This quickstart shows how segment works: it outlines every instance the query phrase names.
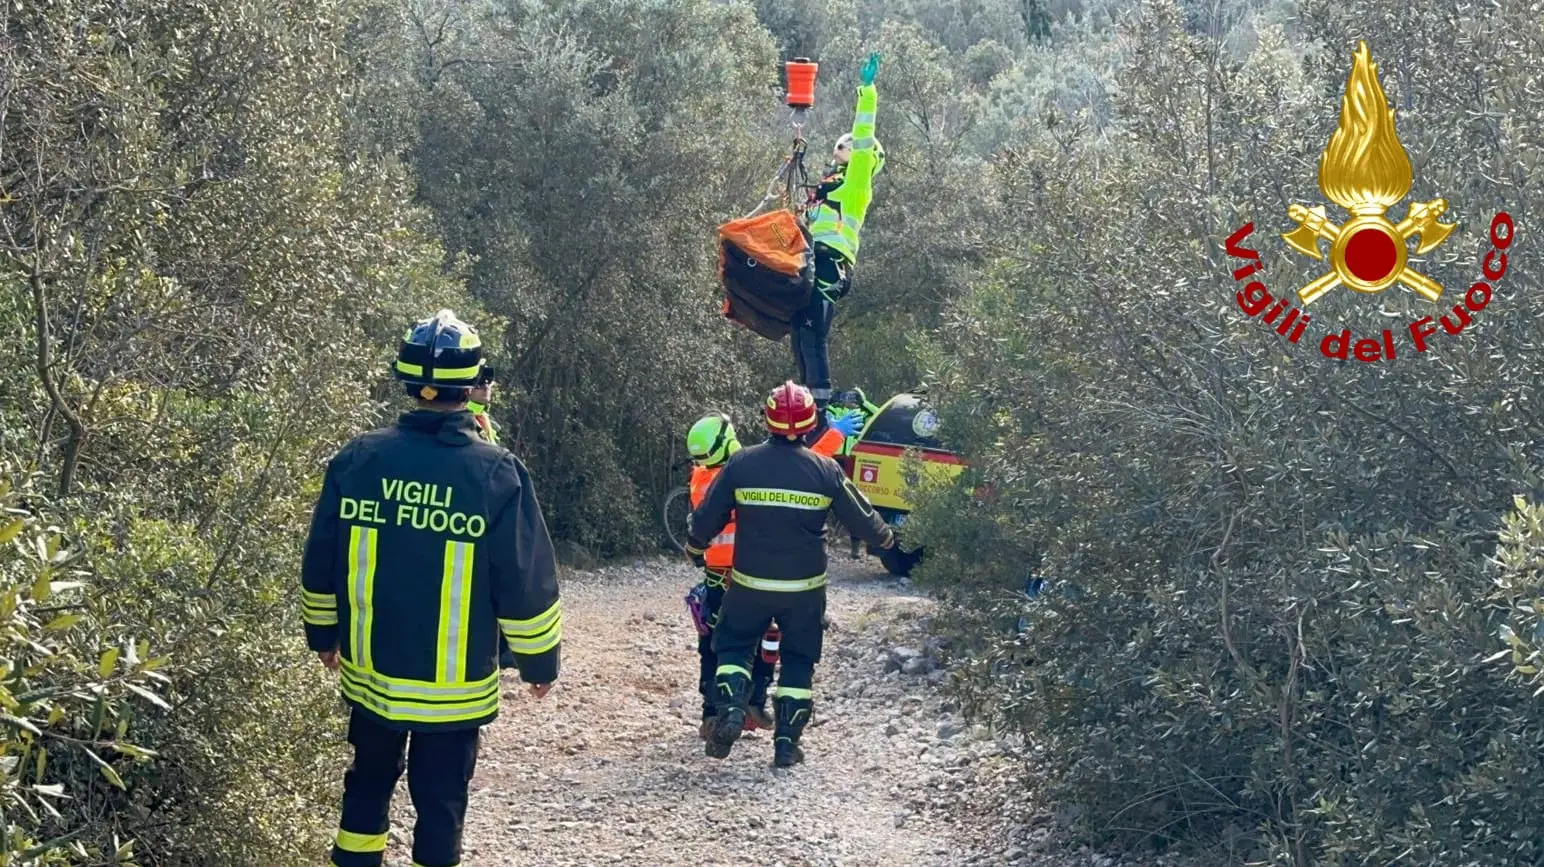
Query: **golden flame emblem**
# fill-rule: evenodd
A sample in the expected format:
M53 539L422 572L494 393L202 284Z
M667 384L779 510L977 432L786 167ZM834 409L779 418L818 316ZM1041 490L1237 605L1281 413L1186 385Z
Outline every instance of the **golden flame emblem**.
M1353 215L1345 225L1332 224L1323 205L1308 208L1294 203L1288 213L1300 226L1282 236L1292 248L1319 261L1325 259L1318 246L1319 239L1329 241L1331 270L1297 292L1305 306L1341 283L1358 292L1374 294L1399 281L1425 299L1435 302L1444 290L1440 284L1408 266L1407 240L1419 234L1418 256L1438 247L1456 226L1437 222L1448 208L1444 198L1410 204L1405 218L1396 225L1387 219L1384 213L1408 195L1414 178L1411 163L1395 131L1395 112L1389 105L1365 41L1360 41L1342 100L1339 123L1320 158L1319 187L1325 197Z

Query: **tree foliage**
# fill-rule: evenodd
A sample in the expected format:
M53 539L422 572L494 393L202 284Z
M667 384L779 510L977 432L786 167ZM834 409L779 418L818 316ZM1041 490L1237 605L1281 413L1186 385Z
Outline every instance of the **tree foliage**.
M806 55L822 64L816 104L804 128L815 170L847 127L863 56L883 51L877 133L887 148L852 295L841 302L831 345L836 383L877 397L926 387L970 467L958 483L923 492L907 534L928 546L921 576L952 604L974 672L962 687L974 711L1042 745L1037 778L1088 840L1199 847L1212 862L1513 864L1539 860L1540 666L1540 464L1538 271L1529 264L1544 127L1536 5L1300 0L862 0L580 0L40 1L0 10L0 323L7 327L0 392L0 674L2 863L308 863L321 856L334 815L342 731L330 685L299 642L295 559L326 455L392 410L386 363L403 324L447 305L481 327L501 378L493 408L509 446L531 466L555 536L602 556L646 549L685 429L702 412L724 409L754 431L756 396L794 370L787 347L759 339L720 316L713 229L753 206L791 141L779 62ZM1415 171L1414 199L1445 198L1460 230L1417 264L1458 298L1480 272L1490 214L1506 209L1521 234L1492 300L1465 330L1383 364L1338 363L1289 343L1240 312L1223 239L1251 219L1270 291L1285 296L1317 273L1278 242L1290 203L1318 204L1315 173L1358 38L1369 39ZM1314 305L1315 330L1374 335L1432 311L1400 289L1368 299L1340 290ZM1020 592L1031 573L1051 580L1033 600Z
M63 838L97 853L131 839L141 863L296 863L314 856L331 818L339 737L331 692L302 651L293 589L298 547L322 457L379 414L359 385L377 380L400 324L439 304L463 307L465 299L400 164L345 149L343 110L359 81L340 47L360 11L354 3L104 3L60 0L7 7L0 252L0 318L8 327L0 426L5 460L48 477L48 487L17 507L28 521L45 501L92 594L54 666L12 655L9 670L45 689L103 696L95 720L73 711L37 722L33 739L60 756L45 766L31 764L42 752L11 749L16 779L66 791L52 813L7 813L15 858L36 840ZM67 737L117 750L131 707L135 745L155 753L138 763L101 751L122 791L108 791L51 743ZM157 669L156 697L140 693L133 653L142 641L168 662ZM111 647L123 654L97 685L80 677Z
M752 385L714 297L713 228L733 210L750 206L761 175L777 165L773 142L757 139L756 112L771 105L775 68L770 40L746 7L698 0L416 5L380 26L421 49L418 58L383 57L374 79L401 82L395 97L416 110L418 137L408 156L448 247L473 257L468 286L487 309L510 323L497 364L504 388L494 410L511 448L532 464L554 533L608 555L633 549L654 532L649 521L684 420Z
M1491 302L1458 337L1441 332L1425 354L1413 350L1404 323L1448 311L1480 273L1492 214L1505 209L1523 234L1535 216L1538 73L1504 58L1527 53L1521 9L1306 3L1293 33L1254 16L1217 21L1159 0L1124 15L1109 42L1120 63L1105 79L1111 112L1010 132L982 210L998 225L992 267L952 302L924 350L954 440L973 460L960 489L935 496L915 522L931 553L926 576L960 602L963 622L999 635L976 643L976 674L968 688L977 709L1044 745L1045 794L1081 809L1076 827L1090 839L1166 845L1182 840L1220 846L1207 857L1234 863L1531 863L1540 858L1536 777L1544 734L1538 699L1507 676L1507 656L1531 674L1531 572L1518 552L1527 518L1510 519L1509 599L1497 599L1492 554L1514 494L1539 497L1539 423L1528 397L1544 322L1521 240ZM1328 296L1313 307L1314 336L1295 347L1240 310L1223 239L1252 219L1266 284L1279 298L1317 274L1279 241L1289 202L1318 203L1317 158L1335 123L1356 39L1369 37L1417 175L1412 199L1445 198L1461 229L1417 266L1449 287L1439 309L1406 293ZM1395 329L1401 355L1377 365L1320 356L1318 338L1345 327L1359 337ZM1053 588L1027 601L1019 591L1033 572ZM972 502L963 487L985 480L996 496Z

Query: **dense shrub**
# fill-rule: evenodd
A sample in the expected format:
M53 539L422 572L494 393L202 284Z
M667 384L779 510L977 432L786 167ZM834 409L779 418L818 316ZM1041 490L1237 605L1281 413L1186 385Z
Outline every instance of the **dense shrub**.
M400 165L360 157L345 148L341 109L356 81L349 58L338 50L359 9L352 3L111 3L53 0L7 8L3 230L0 234L0 317L12 337L0 350L0 460L47 478L27 493L31 516L45 503L53 533L90 590L62 590L35 609L24 594L37 576L23 566L37 529L7 542L6 580L19 593L6 664L16 701L9 752L17 785L63 786L70 799L52 796L33 812L5 809L12 848L50 839L108 854L130 841L141 864L294 864L317 858L334 817L341 720L330 685L299 640L296 559L322 460L347 437L381 419L366 387L380 380L403 323L445 304L476 318L426 220L410 205L411 187ZM60 634L33 624L43 606L81 607L83 621ZM69 697L42 733L14 734L35 713L56 714L37 695ZM97 751L116 776L96 774L87 747Z
M688 423L709 408L730 411L754 439L756 396L794 370L787 346L757 339L718 315L713 227L752 206L790 139L777 62L800 53L821 61L817 107L806 120L813 170L848 124L862 56L882 49L878 133L887 149L853 295L842 302L832 342L835 381L875 397L926 386L971 466L958 483L925 492L908 535L929 546L921 576L950 603L972 666L970 707L1044 745L1044 795L1078 808L1087 839L1193 843L1230 862L1507 864L1537 860L1540 744L1540 422L1533 400L1544 321L1530 249L1544 131L1536 7L1319 0L1055 0L712 2L708 0L330 0L314 3L46 0L6 6L0 89L0 328L0 462L15 481L0 516L5 732L0 778L9 854L104 861L123 846L142 864L302 864L320 856L333 815L341 731L330 687L299 643L294 562L323 461L344 439L389 417L386 363L403 322L448 305L481 326L503 379L493 407L509 445L529 463L563 550L609 555L644 548ZM1314 170L1343 92L1351 48L1368 36L1415 169L1415 199L1446 198L1460 231L1418 265L1456 295L1477 275L1490 214L1507 209L1521 234L1493 301L1462 334L1385 364L1333 363L1246 320L1237 309L1222 239L1252 218L1270 289L1284 295L1317 273L1277 243L1289 202L1318 203ZM1369 299L1340 290L1314 306L1318 327L1373 334L1431 310L1400 289ZM1048 577L1047 591L1024 598L1030 575Z
M81 551L61 539L59 528L49 522L46 498L27 484L17 488L13 467L0 466L0 671L0 807L7 819L0 835L0 863L65 864L77 860L133 864L135 839L115 833L116 816L132 809L127 779L156 754L140 745L135 718L138 712L167 704L158 693L166 682L166 655L151 656L151 644L116 619L112 606L103 600ZM76 822L89 817L96 833L82 835Z
M1539 496L1539 427L1527 393L1543 372L1534 347L1544 334L1537 272L1513 265L1491 303L1462 335L1380 365L1327 361L1308 340L1294 348L1238 311L1222 239L1253 218L1270 289L1286 294L1318 273L1278 242L1288 201L1318 202L1313 169L1336 116L1355 42L1376 21L1372 46L1416 171L1415 198L1445 197L1462 228L1420 267L1457 294L1477 276L1491 214L1505 208L1521 228L1531 224L1540 107L1535 70L1499 58L1523 51L1521 10L1426 6L1407 20L1392 6L1361 2L1342 12L1310 3L1295 34L1255 21L1256 40L1236 56L1228 27L1199 28L1174 3L1148 2L1126 19L1115 42L1114 115L1103 123L1025 132L995 171L991 212L1003 227L995 271L954 301L926 353L951 434L996 497L972 506L959 489L933 498L914 525L933 553L921 574L961 603L965 623L996 628L975 645L974 708L1044 745L1046 794L1081 809L1076 827L1090 839L1167 844L1180 839L1220 845L1228 863L1531 863L1539 860L1540 762L1544 725L1540 704L1488 659L1504 647L1489 558L1513 494ZM1402 326L1432 308L1400 289L1371 299L1342 291L1315 304L1318 335L1347 326L1360 336ZM1034 569L1061 589L1026 601L1019 590ZM1508 109L1481 122L1471 110L1477 97ZM1511 578L1528 590L1513 546Z

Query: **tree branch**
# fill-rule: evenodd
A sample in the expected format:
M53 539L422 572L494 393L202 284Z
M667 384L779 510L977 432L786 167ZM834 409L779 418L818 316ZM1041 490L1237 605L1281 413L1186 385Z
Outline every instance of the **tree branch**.
M1242 672L1253 674L1253 668L1245 660L1233 641L1231 630L1229 606L1229 580L1226 570L1219 570L1222 580L1220 614L1223 642L1231 657ZM1214 568L1218 567L1230 540L1235 524L1242 510L1238 510L1231 515L1225 530L1222 540L1212 556L1211 561Z
M287 415L275 437L251 494L247 499L248 507L244 516L236 525L231 538L219 555L205 582L205 590L210 589L236 549L251 523L249 519L259 504L266 504L265 496L278 455L286 442L287 436L295 421L297 415L292 413Z
M1454 462L1444 453L1436 448L1434 444L1416 434L1408 428L1389 418L1378 415L1363 407L1354 401L1341 398L1341 403L1370 419L1381 423L1404 435L1425 449L1438 459L1447 469L1453 478L1458 481L1464 481L1464 476Z
M38 374L55 410L64 418L70 429L70 436L66 446L58 483L59 493L63 497L69 494L81 450L87 435L87 430L80 417L65 399L54 378L51 368L51 338L46 291L41 273L40 254L35 254L28 278L33 294L37 335L37 348L36 361Z

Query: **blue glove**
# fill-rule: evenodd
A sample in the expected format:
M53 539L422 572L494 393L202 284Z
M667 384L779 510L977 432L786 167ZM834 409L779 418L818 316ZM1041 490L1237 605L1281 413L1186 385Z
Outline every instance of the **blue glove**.
M857 434L862 428L862 417L856 413L849 413L839 417L834 416L828 410L827 417L831 428L840 431L844 437L851 437Z
M861 71L861 78L863 85L867 86L872 85L877 75L880 59L880 52L873 52L869 56Z

